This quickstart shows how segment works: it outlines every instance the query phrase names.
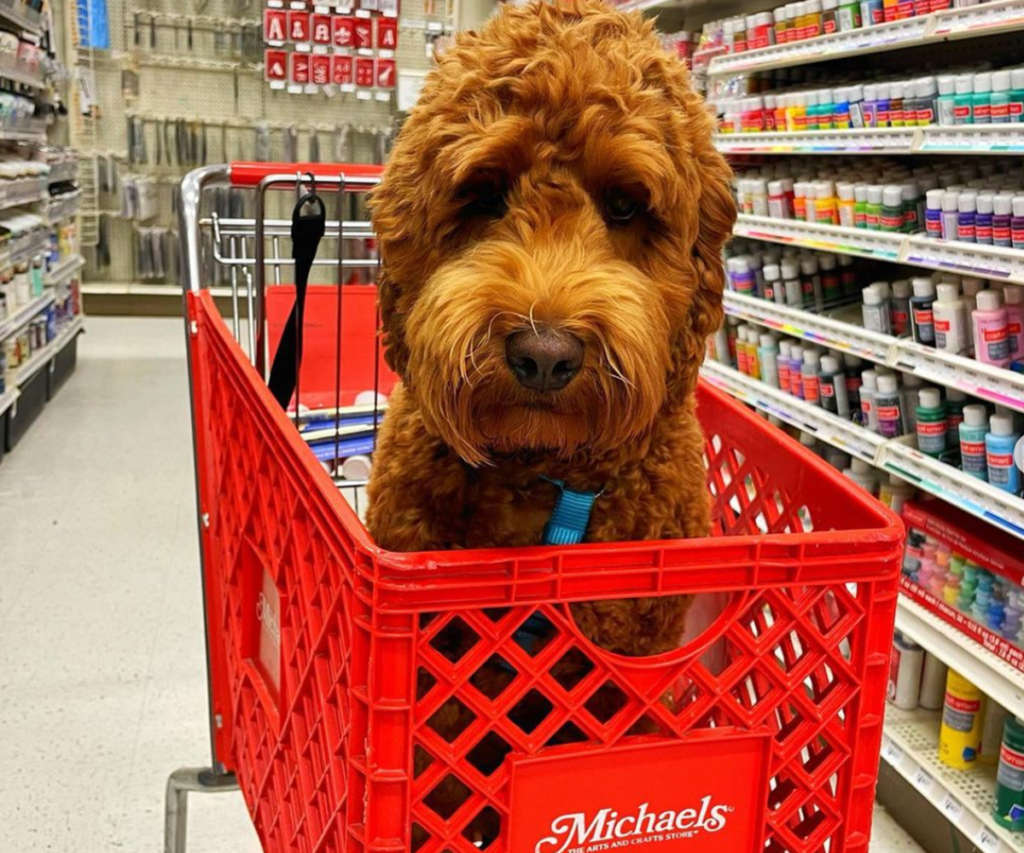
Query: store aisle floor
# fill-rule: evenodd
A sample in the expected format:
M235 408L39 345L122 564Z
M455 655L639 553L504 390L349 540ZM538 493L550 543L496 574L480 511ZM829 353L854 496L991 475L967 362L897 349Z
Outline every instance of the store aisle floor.
M0 849L28 853L36 851L156 851L162 849L163 792L167 774L176 767L209 763L203 633L197 554L187 391L181 322L175 320L90 318L80 345L79 369L14 452L0 463L0 813ZM248 853L260 849L238 793L191 797L189 853ZM882 810L877 811L874 852L919 851Z

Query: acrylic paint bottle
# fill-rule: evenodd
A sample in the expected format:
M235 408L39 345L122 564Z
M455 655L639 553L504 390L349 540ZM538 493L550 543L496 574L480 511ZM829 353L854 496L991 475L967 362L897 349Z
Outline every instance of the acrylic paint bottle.
M861 129L865 127L864 106L864 90L862 84L852 84L846 88L846 95L848 106L850 127L856 129Z
M902 375L902 386L900 390L901 402L901 411L903 418L903 434L913 434L916 430L916 413L918 402L918 394L924 385L923 380L915 374L907 373Z
M948 672L939 741L939 760L956 770L965 770L975 765L980 753L984 715L985 695L974 685L952 668Z
M920 389L918 393L918 404L916 408L916 434L918 451L937 458L945 452L947 433L946 415L939 388L928 387Z
M890 670L887 688L887 701L897 708L905 710L913 710L918 707L921 678L924 661L924 649L905 639L898 631L894 636L890 660Z
M855 201L854 212L854 228L867 228L867 204L868 188L866 184L859 183L854 185L854 197ZM1009 226L1009 217L1008 219L1008 228Z
M778 387L782 390L788 392L790 389L790 354L791 344L789 340L784 340L779 343L778 355L777 353L776 364Z
M930 278L916 277L911 280L913 295L910 300L911 316L911 328L913 339L919 343L931 346L935 345L935 328L932 307L935 300L935 284Z
M803 399L803 377L802 372L804 353L804 349L800 345L792 344L790 348L790 362L789 366L790 388L790 393L799 399Z
M944 191L940 189L930 189L925 194L925 232L928 237L938 239L942 237L942 199Z
M836 188L838 199L838 209L839 225L846 227L855 227L855 204L854 187L853 183L847 182L840 182L836 184Z
M995 802L992 815L998 823L1005 828L1017 832L1024 831L1024 724L1015 716L1007 715L1004 724L996 781Z
M973 74L972 113L972 124L991 124L992 73L987 71L982 71Z
M1013 248L1018 249L1024 249L1024 195L1014 195L1012 200L1011 239Z
M879 220L880 230L888 232L898 232L903 230L903 209L902 190L899 185L887 185L883 187L882 202Z
M799 267L797 262L793 260L783 260L780 265L784 287L784 303L792 307L800 307L802 303L802 297L801 284L799 276Z
M773 263L766 263L762 269L762 274L764 278L764 287L762 291L762 295L765 300L772 302L779 302L779 291L784 290L780 270L778 265Z
M877 126L877 90L875 84L865 83L863 87L862 116L863 115L864 128L873 128Z
M765 383L775 388L779 387L777 360L778 350L776 340L771 334L766 333L760 335L758 351L761 379Z
M928 126L936 123L936 104L938 91L935 77L927 76L918 79L915 83L916 107L916 125L921 126Z
M1011 84L1009 110L1010 123L1016 123L1024 121L1024 67L1020 68L1011 69Z
M948 241L952 241L957 239L959 216L958 193L955 191L947 190L942 193L942 239Z
M964 406L963 413L964 419L959 428L959 440L961 459L961 469L966 473L980 480L987 481L988 477L985 440L989 427L989 418L985 406L978 404Z
M937 124L945 126L950 126L954 124L954 102L955 80L954 75L939 75L937 79L938 96L936 100L937 116Z
M964 409L967 404L967 395L956 389L947 389L945 404L947 431L947 448L959 448L959 427L964 419Z
M847 396L846 377L841 367L838 359L830 355L825 355L820 359L819 390L821 407L848 420L850 415L850 404Z
M960 74L955 76L954 91L954 125L972 124L973 111L973 74Z
M992 240L992 244L999 247L1008 248L1012 246L1012 197L1003 195L996 195L993 200Z
M1003 367L1009 365L1008 317L1007 310L1003 307L1001 292L994 290L985 290L977 294L977 309L972 312L973 335L976 359L985 363Z
M879 430L877 407L877 374L875 370L869 369L862 372L861 376L862 384L860 390L861 414L860 423L877 434Z
M849 297L856 295L859 291L859 285L857 273L854 267L853 260L850 256L841 255L837 258L840 269L840 279L843 295Z
M860 392L863 382L861 374L863 362L859 357L847 353L842 356L842 361L846 378L847 397L851 411L855 413L860 411Z
M891 127L903 127L905 123L904 104L906 89L906 85L905 81L894 81L889 84L890 93L889 106L889 123Z
M837 267L835 255L823 254L818 257L818 263L820 272L821 288L825 307L836 304L842 299L842 289L840 276Z
M869 185L867 188L867 201L865 209L865 227L871 230L879 230L881 226L881 220L883 205L884 188L880 185Z
M802 379L803 393L802 399L816 405L820 404L820 392L819 377L821 352L814 348L810 348L803 351Z
M976 195L975 230L975 241L980 244L991 245L993 241L994 192L981 192Z
M890 311L888 300L884 300L877 286L873 284L864 288L862 295L863 302L862 309L863 324L865 328L883 334L892 334Z
M993 414L990 419L989 431L985 438L988 481L993 485L1011 494L1018 495L1021 490L1021 472L1014 463L1013 455L1015 447L1021 435L1015 431L1013 417L1009 414Z
M911 286L909 280L892 281L890 307L891 332L894 336L901 337L910 335L910 298L912 294Z
M992 123L1010 123L1010 104L1011 76L1010 71L1006 69L992 72L991 76L990 119Z
M911 181L901 184L902 206L902 231L906 233L917 233L924 230L924 200L920 188L916 182Z
M972 243L976 241L975 229L976 201L977 194L973 191L966 190L958 193L958 222L956 239L959 241Z
M1003 289L1004 306L1007 313L1007 322L1010 361L1024 359L1024 286L1007 284Z
M940 283L936 286L937 298L932 307L935 336L935 347L940 350L954 354L964 354L967 348L968 328L965 302L960 299L957 284Z
M892 438L903 434L903 415L901 409L901 398L898 380L894 374L882 374L877 376L876 384L875 407L877 411L878 433L886 438Z
M891 88L889 83L882 82L875 84L876 102L876 126L881 128L890 127L890 110Z

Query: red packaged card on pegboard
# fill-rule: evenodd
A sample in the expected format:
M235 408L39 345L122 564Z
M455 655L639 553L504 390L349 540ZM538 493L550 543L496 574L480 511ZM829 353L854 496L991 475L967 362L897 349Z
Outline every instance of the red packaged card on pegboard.
M369 88L375 86L375 62L373 58L363 57L358 57L355 61L355 82L358 87L362 87Z
M334 55L332 58L332 82L336 85L344 87L353 85L354 81L353 57L346 55Z
M311 55L303 53L291 53L290 58L291 70L290 77L292 84L305 85L311 83Z
M388 50L392 51L396 49L398 32L397 27L397 19L381 17L377 21L377 36L376 40L377 48L381 50Z
M284 10L272 9L266 9L264 13L264 42L271 44L282 44L288 40L287 14Z
M265 75L267 80L273 82L285 82L288 78L288 52L284 50L274 49L269 49L265 51Z
M372 19L366 18L356 18L354 21L354 44L356 48L372 48L373 44L372 33Z
M312 15L307 12L300 12L292 11L288 13L288 30L290 41L297 43L309 43L311 35L311 23Z
M312 42L317 45L330 45L332 42L332 23L331 16L327 14L314 14L312 17L312 25L311 34Z
M355 38L354 34L355 24L355 18L347 16L332 16L333 43L336 48L343 48L347 49L353 47Z
M387 89L394 88L396 80L396 64L394 59L378 58L376 61L376 83L377 87Z
M331 57L326 54L313 54L311 64L311 82L317 85L324 86L331 83L332 68Z

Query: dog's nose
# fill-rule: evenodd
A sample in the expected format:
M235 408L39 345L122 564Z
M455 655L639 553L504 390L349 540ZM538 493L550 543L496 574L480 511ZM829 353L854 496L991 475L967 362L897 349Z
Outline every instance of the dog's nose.
M532 329L516 332L506 339L506 360L512 372L524 387L537 391L552 391L564 388L582 368L584 352L583 342L570 333L547 327L539 327L536 331Z

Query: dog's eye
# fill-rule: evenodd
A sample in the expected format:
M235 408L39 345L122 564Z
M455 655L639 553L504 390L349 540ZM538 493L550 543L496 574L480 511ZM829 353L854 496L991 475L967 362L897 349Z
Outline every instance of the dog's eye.
M507 185L501 176L486 173L478 175L460 187L456 195L460 206L460 214L465 218L478 218L501 219L507 211Z
M622 190L611 190L604 196L604 210L606 218L614 224L627 224L640 212L641 206L637 198Z

